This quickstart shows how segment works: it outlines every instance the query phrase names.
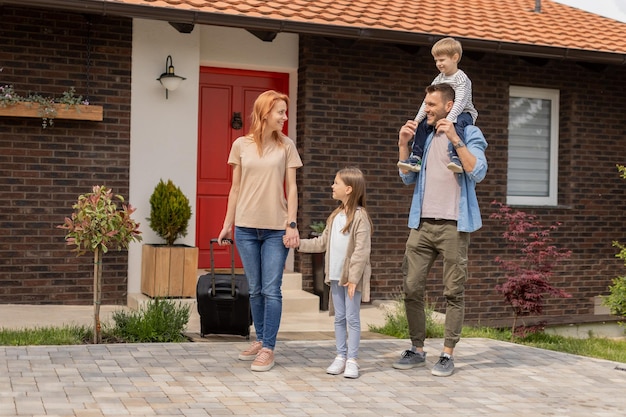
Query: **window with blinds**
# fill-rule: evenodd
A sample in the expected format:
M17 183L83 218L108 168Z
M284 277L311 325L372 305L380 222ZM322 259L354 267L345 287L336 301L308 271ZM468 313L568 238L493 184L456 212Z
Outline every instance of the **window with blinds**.
M557 205L558 141L559 90L510 86L509 96L508 153L507 186L507 205Z

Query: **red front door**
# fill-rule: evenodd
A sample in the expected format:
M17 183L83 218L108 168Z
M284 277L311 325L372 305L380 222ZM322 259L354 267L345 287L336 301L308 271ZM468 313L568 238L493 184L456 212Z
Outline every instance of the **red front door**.
M196 245L199 249L199 268L210 268L209 244L211 239L217 237L221 229L226 211L228 195L232 179L232 168L227 163L232 142L241 136L247 134L250 126L249 116L254 102L260 93L271 89L288 94L288 74L205 67L201 67L200 72L198 159L196 235ZM214 247L215 264L216 268L230 268L230 256L227 248ZM241 263L237 255L235 267L241 267Z

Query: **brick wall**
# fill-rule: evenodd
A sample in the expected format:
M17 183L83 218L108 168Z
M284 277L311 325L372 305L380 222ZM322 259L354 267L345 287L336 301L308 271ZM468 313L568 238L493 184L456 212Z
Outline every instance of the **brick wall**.
M487 153L490 166L487 177L477 188L484 224L481 230L472 234L466 301L467 322L490 324L507 321L512 313L493 287L504 280L493 259L507 254L500 236L503 229L488 216L493 212L490 201L506 201L508 90L510 85L560 89L559 206L554 208L529 207L523 209L547 224L556 221L564 223L554 236L558 245L573 251L572 257L556 270L552 283L572 294L571 299L550 299L546 301L545 318L552 322L567 321L575 314L580 321L593 314L593 296L606 293L612 278L623 273L624 266L615 256L612 240L624 240L624 219L622 212L626 182L619 177L614 164L626 162L626 130L623 113L626 108L624 66L584 66L570 61L530 60L510 56L467 52L459 65L473 80L474 102L479 112L478 123L490 144ZM372 299L395 298L401 294L400 266L408 231L406 226L412 188L403 185L397 175L397 132L403 123L414 116L424 96L423 91L436 74L429 45L408 53L395 46L360 41L355 43L333 42L321 37L303 36L301 40L298 107L298 146L304 165L298 176L300 199L299 221L303 228L314 221L324 219L335 206L330 187L336 171L346 165L356 165L365 172L368 182L367 203L374 222ZM441 264L439 260L428 279L428 300L442 310ZM306 288L311 288L310 257L299 253L296 257L296 269L304 272Z
M0 118L0 303L48 303L89 304L92 297L92 258L88 255L78 258L65 247L62 230L54 228L68 215L78 195L89 191L94 184L107 184L117 193L128 196L129 133L132 21L128 19L61 13L6 7L0 8L3 23L0 29L0 84L12 84L22 96L30 92L59 96L74 85L78 93L104 108L104 122L58 120L52 128L42 129L40 119ZM605 294L612 278L623 273L623 264L614 257L613 240L623 240L624 221L621 208L626 184L617 174L614 164L624 162L626 128L621 124L626 107L624 66L597 67L556 60L542 62L501 55L466 53L460 65L473 80L475 104L480 114L478 123L490 143L487 153L491 169L478 190L485 227L472 235L466 315L469 322L488 324L509 318L510 312L493 287L503 279L492 259L505 254L500 227L489 219L491 200L505 201L506 185L508 86L515 85L556 88L561 92L559 171L559 207L525 209L545 222L562 221L556 243L573 251L573 256L556 271L553 283L573 294L570 300L547 300L546 314L553 322L573 316L583 317L593 313L593 296ZM302 36L301 41L298 101L298 146L305 165L299 174L300 206L299 223L305 226L326 217L334 206L329 187L337 170L350 164L361 167L368 177L368 206L374 222L372 299L388 299L400 296L401 280L399 268L408 231L406 225L412 188L403 186L395 171L397 131L406 118L413 117L423 97L423 89L436 74L428 46L414 53L386 44L333 42L321 37ZM127 253L113 252L105 255L103 303L126 303ZM438 263L429 278L429 301L440 309L443 304ZM305 274L305 286L311 290L310 257L296 254L296 268ZM88 54L91 62L87 78Z
M93 256L89 254L77 258L65 244L63 230L54 228L73 212L71 207L79 195L91 191L92 185L105 184L115 193L128 197L129 166L131 50L132 20L126 19L51 12L2 6L0 10L2 21L0 28L0 85L12 84L18 94L24 96L30 93L59 97L72 86L93 104L103 106L104 118L102 122L56 120L53 127L43 129L40 119L0 117L0 303L90 304L93 297ZM127 253L114 251L104 255L103 304L125 304L127 288Z

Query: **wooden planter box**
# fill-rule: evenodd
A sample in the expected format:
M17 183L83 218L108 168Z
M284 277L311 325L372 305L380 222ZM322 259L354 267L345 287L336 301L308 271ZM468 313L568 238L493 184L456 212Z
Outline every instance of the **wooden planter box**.
M142 248L142 259L141 292L150 297L196 297L196 291L199 248L182 245L173 245L175 246L145 244Z
M73 105L69 106L65 104L55 104L56 114L52 119L65 119L78 120L99 121L103 121L103 107L95 105ZM0 107L0 116L39 118L43 117L39 113L39 103L20 102L9 106Z

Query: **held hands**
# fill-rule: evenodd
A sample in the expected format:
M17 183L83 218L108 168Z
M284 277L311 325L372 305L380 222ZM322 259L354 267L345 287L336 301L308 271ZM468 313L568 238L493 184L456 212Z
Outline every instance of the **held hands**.
M457 143L461 140L459 139L454 126L454 123L449 120L445 119L441 119L436 122L435 128L437 133L444 133L448 139L453 145Z
M453 144L457 143L460 139L457 134L453 122L446 119L441 119L437 121L435 128L437 133L444 133ZM413 120L409 120L400 128L399 135L398 146L403 147L408 146L409 141L413 138L418 123Z
M285 234L283 237L283 242L286 248L298 248L300 244L300 240L298 230L297 228L292 228L288 227L285 232Z

